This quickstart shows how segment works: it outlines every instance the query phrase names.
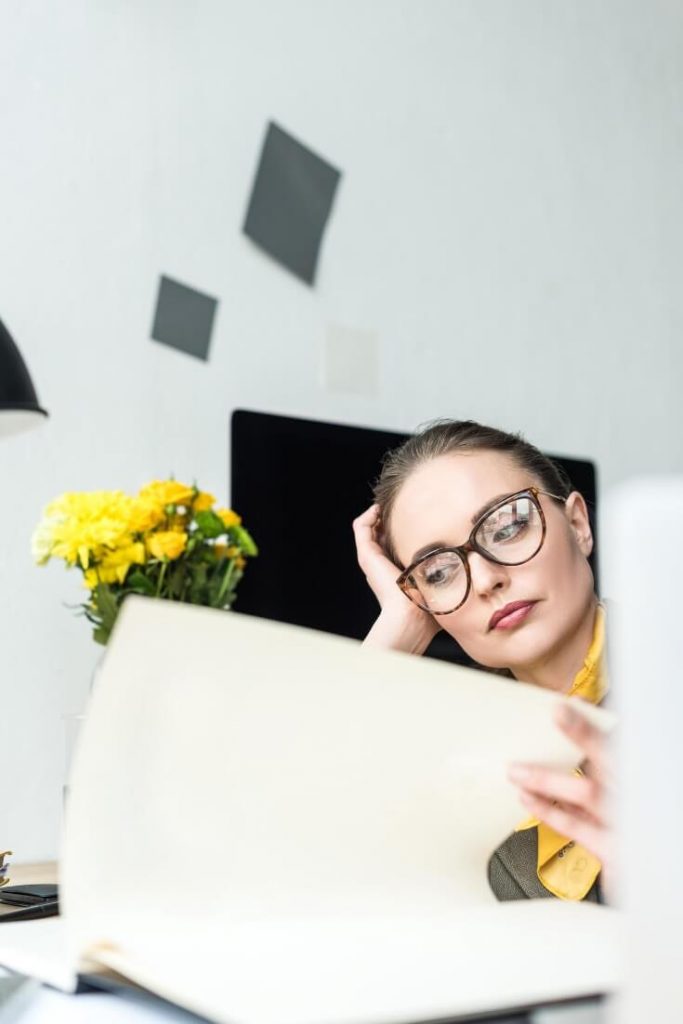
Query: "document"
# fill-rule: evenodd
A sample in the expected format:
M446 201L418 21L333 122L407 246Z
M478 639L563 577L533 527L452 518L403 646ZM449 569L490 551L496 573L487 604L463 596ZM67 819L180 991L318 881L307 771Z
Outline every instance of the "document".
M550 899L497 904L487 885L487 859L524 814L505 770L511 761L533 761L572 770L582 756L553 724L553 711L562 697L497 676L400 654L363 648L358 642L235 614L142 598L128 598L120 616L82 730L70 786L60 871L63 914L50 970L38 929L53 922L25 922L23 937L5 927L0 934L0 963L27 971L35 944L35 972L66 988L74 987L78 973L99 965L220 1024L396 1024L534 1004L611 990L618 981L614 910ZM588 716L606 731L612 725L609 713L586 706ZM581 948L581 956L560 953Z

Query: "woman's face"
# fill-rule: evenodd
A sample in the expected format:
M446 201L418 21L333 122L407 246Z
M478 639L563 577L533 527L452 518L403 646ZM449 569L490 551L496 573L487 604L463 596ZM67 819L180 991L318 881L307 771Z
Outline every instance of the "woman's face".
M593 600L593 577L586 559L592 549L592 538L584 501L575 491L563 505L541 493L539 498L548 526L543 547L531 560L519 566L505 566L488 561L476 552L468 555L472 587L464 604L453 612L436 617L440 626L451 635L475 661L489 668L510 668L515 675L524 675L524 668L540 665L568 642L584 619ZM502 497L541 484L508 455L490 450L443 455L419 466L404 483L395 500L389 525L394 548L403 566L410 565L418 551L428 546L462 546L468 539L474 522L485 508ZM526 603L519 613L492 625L492 615L515 601Z

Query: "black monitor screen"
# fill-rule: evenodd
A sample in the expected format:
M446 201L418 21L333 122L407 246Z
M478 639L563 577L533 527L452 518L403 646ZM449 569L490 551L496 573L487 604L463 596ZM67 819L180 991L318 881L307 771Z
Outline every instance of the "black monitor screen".
M238 588L235 609L241 612L360 639L367 633L378 613L378 605L357 563L351 521L372 503L372 486L378 475L384 455L407 438L406 434L241 410L231 416L231 501L259 546L259 556L251 562ZM595 510L595 468L591 462L551 456L565 468L575 486ZM432 656L468 664L468 658L449 636L440 633L429 649Z

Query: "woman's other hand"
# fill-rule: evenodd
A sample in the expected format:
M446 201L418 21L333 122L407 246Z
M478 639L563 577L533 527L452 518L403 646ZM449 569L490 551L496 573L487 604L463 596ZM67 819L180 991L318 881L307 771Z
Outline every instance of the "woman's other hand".
M377 505L373 505L354 520L353 526L358 562L380 606L380 614L365 640L366 645L405 651L411 653L422 654L440 628L435 619L410 601L395 584L400 571L386 556L378 540L377 534L379 510Z
M529 813L562 835L577 842L601 861L603 884L608 893L613 885L614 849L613 829L609 814L612 803L613 775L607 744L607 737L577 709L568 703L560 706L556 713L556 723L564 734L582 749L586 757L581 766L582 775L571 774L535 765L512 765L508 772L510 780L519 786L521 801Z

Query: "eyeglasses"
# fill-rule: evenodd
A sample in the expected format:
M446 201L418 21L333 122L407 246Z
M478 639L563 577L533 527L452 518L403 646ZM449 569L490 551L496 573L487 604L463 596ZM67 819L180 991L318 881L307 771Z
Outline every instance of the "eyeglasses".
M422 609L433 615L445 615L457 610L467 600L471 587L471 575L467 554L474 551L492 563L510 566L520 565L529 561L541 550L546 534L546 521L539 498L540 493L564 504L563 497L532 487L507 496L490 508L477 520L466 543L455 547L439 548L424 554L402 572L396 582L405 595Z

